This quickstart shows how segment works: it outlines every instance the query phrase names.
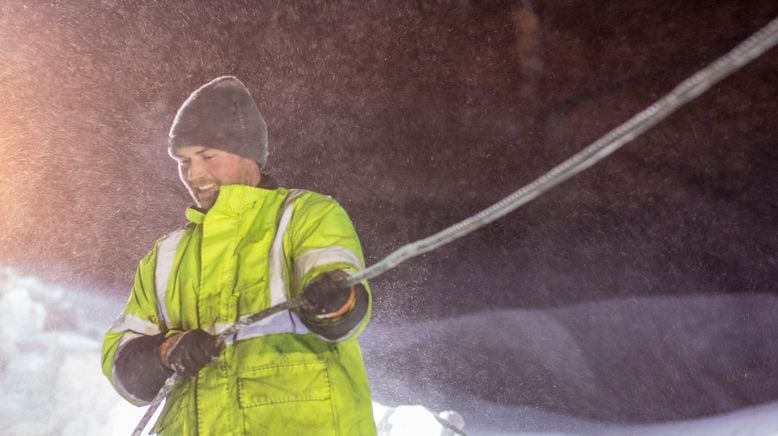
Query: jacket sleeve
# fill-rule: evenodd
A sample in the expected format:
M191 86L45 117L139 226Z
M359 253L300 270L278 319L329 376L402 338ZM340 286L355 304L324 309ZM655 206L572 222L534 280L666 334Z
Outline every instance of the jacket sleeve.
M292 277L291 296L297 298L305 287L324 272L341 269L350 274L364 269L364 259L360 243L353 225L345 210L332 198L310 192L296 202L290 230L285 241L285 249L290 255ZM368 284L366 280L357 287L357 300L353 309L347 314L335 320L322 322L314 321L300 316L307 328L328 341L341 341L359 335L369 321L371 310L371 292Z
M142 260L137 268L133 287L127 304L105 335L102 353L102 370L119 394L134 405L141 406L149 403L172 371L162 366L159 356L158 347L165 337L164 327L158 314L156 295L154 285L155 264L156 260L155 249Z

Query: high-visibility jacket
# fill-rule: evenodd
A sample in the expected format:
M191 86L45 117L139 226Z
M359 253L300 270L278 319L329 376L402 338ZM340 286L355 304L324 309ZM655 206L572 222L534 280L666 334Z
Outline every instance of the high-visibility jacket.
M199 328L215 335L242 318L298 295L321 272L337 269L353 272L363 268L363 254L353 226L345 211L331 198L316 193L231 185L222 187L217 201L206 214L190 207L186 212L189 224L157 242L151 252L140 261L128 304L106 335L103 350L103 371L119 393L138 406L145 403L125 390L113 371L115 359L124 344L141 335L171 334ZM215 363L207 364L196 376L180 383L169 395L154 431L167 435L372 435L376 433L367 378L356 335L366 326L370 311L369 304L366 317L342 340L333 343L309 331L294 312L285 311L245 328L228 344Z

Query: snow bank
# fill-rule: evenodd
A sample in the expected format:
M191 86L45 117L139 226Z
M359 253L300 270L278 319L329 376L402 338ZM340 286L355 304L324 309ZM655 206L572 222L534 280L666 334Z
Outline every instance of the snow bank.
M467 417L471 433L496 434L658 434L725 435L738 434L773 435L778 421L778 408L773 402L778 395L778 343L773 332L778 331L778 296L766 294L636 298L595 302L540 310L496 310L443 319L408 322L391 326L370 326L362 340L375 400L381 401L418 402L437 409L453 408ZM607 422L632 423L618 425Z
M112 422L109 418L133 413L119 401L100 371L98 332L100 328L97 322L90 322L86 311L101 305L82 294L75 294L28 277L21 277L6 269L0 273L0 345L0 421L5 425L0 433L12 435L99 435L114 434L115 418Z

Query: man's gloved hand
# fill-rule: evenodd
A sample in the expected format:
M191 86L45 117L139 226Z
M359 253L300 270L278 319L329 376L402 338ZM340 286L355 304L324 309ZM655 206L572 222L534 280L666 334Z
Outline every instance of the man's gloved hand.
M160 355L163 365L176 372L188 377L196 375L202 367L213 360L223 350L223 345L217 338L200 329L196 329L177 334L166 339L160 346Z
M305 288L302 294L302 309L309 318L324 320L336 318L347 313L353 308L356 301L356 291L354 286L343 286L343 282L348 276L347 272L340 270L336 270L323 273Z

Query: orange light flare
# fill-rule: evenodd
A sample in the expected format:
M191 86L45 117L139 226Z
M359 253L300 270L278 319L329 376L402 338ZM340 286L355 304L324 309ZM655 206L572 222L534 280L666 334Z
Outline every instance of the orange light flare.
M56 232L63 227L56 222L65 219L57 210L57 192L61 195L68 190L56 175L63 167L63 151L72 146L74 136L69 131L74 124L70 118L77 109L67 104L72 104L73 88L67 65L73 62L72 54L75 49L68 41L74 29L55 22L52 6L5 3L0 8L0 202L0 266L11 265L34 273L47 268L47 256L52 256Z

